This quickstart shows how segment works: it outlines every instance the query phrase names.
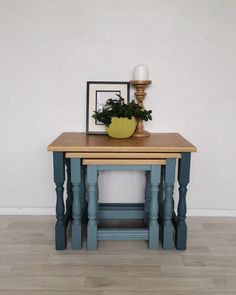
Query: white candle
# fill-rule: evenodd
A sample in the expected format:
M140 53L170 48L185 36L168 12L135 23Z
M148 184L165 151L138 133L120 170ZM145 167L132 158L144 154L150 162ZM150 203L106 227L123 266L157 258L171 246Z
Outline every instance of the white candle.
M147 66L142 64L141 64L134 66L133 76L133 80L137 80L141 81L148 80L149 78L149 70Z

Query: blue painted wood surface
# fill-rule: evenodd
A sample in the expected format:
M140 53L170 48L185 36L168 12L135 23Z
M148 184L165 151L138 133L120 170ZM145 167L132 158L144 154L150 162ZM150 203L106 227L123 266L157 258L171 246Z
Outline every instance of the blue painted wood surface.
M65 216L66 226L71 219L72 221L72 213L73 195L71 179L71 170L70 159L68 158L65 159L66 169L67 179L66 188L67 192L66 205L66 218Z
M144 204L142 203L121 203L123 204L117 203L100 203L99 206L99 218L102 219L144 219Z
M81 223L82 217L80 192L81 186L81 161L79 158L71 159L71 178L73 194L73 211L72 232L72 243L71 241L72 249L75 250L80 249L82 246L82 221Z
M158 215L162 216L163 208L164 193L165 183L165 168L167 168L163 165L162 167L161 165L161 178L158 188L158 198L159 212L160 214Z
M174 159L167 159L165 173L165 194L163 210L163 247L165 250L169 250L173 249L173 246L174 230L172 222L173 209L173 201L172 201L174 185L175 177L175 168L176 160Z
M82 214L82 221L85 223L87 223L87 210L86 193L86 168L83 164L82 166L82 158L81 160L81 176L80 193L81 210Z
M88 215L87 238L87 244L88 250L96 250L97 246L97 240L102 239L116 240L119 239L149 239L149 249L158 249L159 245L159 226L157 221L158 215L158 186L160 182L161 172L161 165L135 165L131 166L105 165L88 165L87 168L88 200ZM142 170L150 171L149 182L150 205L148 210L150 211L148 224L148 228L144 229L128 229L124 230L120 229L97 229L98 213L100 216L100 212L97 211L98 207L98 172L101 170ZM109 207L102 211L101 216L109 217L112 212L113 208ZM119 213L117 209L116 214L122 218L123 214L127 216L127 211L122 209ZM135 214L139 213L136 208ZM110 217L114 219L114 215ZM141 217L144 217L143 213Z
M54 176L54 180L56 187L56 198L57 196L56 205L56 219L57 219L55 227L55 248L58 250L62 250L66 248L66 236L65 213L65 208L63 196L64 191L65 171L64 153L62 152L53 152L53 160Z
M97 173L97 178L96 193L96 211L97 223L98 225L100 217L99 210L99 190L98 181L99 173Z
M149 230L144 228L142 229L127 228L125 229L108 229L104 228L98 230L98 240L148 240L149 238Z
M178 171L179 193L179 201L177 210L178 210L177 220L176 237L176 249L181 250L186 250L187 246L187 227L185 219L186 219L186 213L187 209L186 202L187 186L189 182L190 172L191 153L183 153L181 154L181 158L179 161Z
M152 165L96 165L99 166L99 171L114 171L112 170L121 171L150 171ZM93 166L92 164L91 166Z
M87 246L88 250L96 250L97 248L97 222L96 218L97 208L97 202L96 204L97 196L96 197L97 189L97 171L96 166L90 165L92 166L87 166L87 174L88 194L88 215L87 236Z
M144 221L147 226L149 222L150 206L150 197L151 199L150 195L151 191L150 176L150 171L146 171L146 177L145 194L144 211Z
M151 170L150 177L150 206L149 227L149 249L154 250L159 248L159 226L157 221L158 215L158 186L160 182L161 170L160 172L161 167L158 165L153 165Z

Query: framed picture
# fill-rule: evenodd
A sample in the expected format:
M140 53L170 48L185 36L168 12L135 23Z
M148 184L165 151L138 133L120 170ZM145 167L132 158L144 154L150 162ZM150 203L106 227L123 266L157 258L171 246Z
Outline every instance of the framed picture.
M87 81L87 105L86 128L86 134L105 134L105 125L91 117L95 111L102 110L106 103L107 99L118 99L117 94L121 95L124 99L126 103L130 101L130 82L109 82L91 81Z

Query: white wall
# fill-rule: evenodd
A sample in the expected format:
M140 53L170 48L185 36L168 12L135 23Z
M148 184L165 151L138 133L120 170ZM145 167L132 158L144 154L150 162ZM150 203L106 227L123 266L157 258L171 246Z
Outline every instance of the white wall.
M179 132L198 147L198 153L194 154L192 160L191 183L189 187L188 209L206 209L191 212L210 214L211 210L230 210L228 211L211 211L217 214L236 214L236 138L235 134L236 114L236 53L236 0L122 0L118 1L106 0L0 0L0 118L1 150L0 154L1 172L0 212L17 213L17 208L44 208L41 213L46 212L46 208L53 208L55 204L54 186L52 182L52 155L46 151L47 145L63 131L85 131L86 87L86 80L109 80L114 81L131 80L133 66L141 62L149 65L151 78L153 82L145 102L146 107L153 109L153 121L145 125L147 130L154 132ZM126 175L121 172L101 176L102 187L101 191L104 196L113 193L112 200L117 201L120 195L127 201L140 200L144 182L143 176L136 172L128 182ZM114 185L124 181L124 186L117 185L114 191ZM105 178L111 187L104 187Z

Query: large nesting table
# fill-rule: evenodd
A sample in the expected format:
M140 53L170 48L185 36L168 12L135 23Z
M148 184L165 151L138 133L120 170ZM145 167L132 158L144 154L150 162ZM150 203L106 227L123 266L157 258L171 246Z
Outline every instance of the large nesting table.
M55 239L56 249L61 250L66 248L66 230L69 220L72 220L72 246L77 244L77 231L80 226L82 215L77 213L79 206L85 207L84 168L82 164L82 159L103 159L109 163L109 159L120 159L120 161L127 159L134 161L142 159L148 163L148 159L176 159L178 166L178 173L177 178L179 185L179 196L177 208L177 213L173 209L173 200L170 193L165 201L166 210L170 213L168 222L173 221L175 228L175 248L181 250L185 250L187 246L187 236L186 213L187 208L186 201L187 186L189 182L191 153L196 151L196 147L178 133L151 133L150 137L144 138L113 139L106 135L87 135L86 133L70 132L64 132L58 137L48 146L48 151L53 151L53 164L54 180L56 187L56 214ZM101 204L101 213L104 217L110 214L118 216L122 210L122 216L133 214L134 218L140 216L141 212L139 207L131 204L125 208L119 208L119 203L115 206L107 208ZM71 171L71 159L76 158L79 162L79 176L81 179L80 187L72 187L70 171ZM66 178L67 197L64 199L64 184ZM83 200L82 205L78 203L78 200Z

